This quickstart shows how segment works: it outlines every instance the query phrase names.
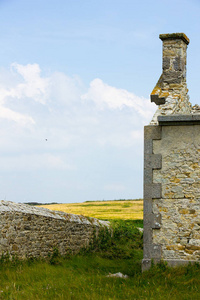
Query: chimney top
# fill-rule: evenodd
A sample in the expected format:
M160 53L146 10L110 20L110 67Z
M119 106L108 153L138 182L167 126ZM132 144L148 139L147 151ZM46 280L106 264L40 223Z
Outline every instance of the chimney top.
M163 53L162 66L163 72L151 94L151 102L154 102L158 105L165 105L159 108L159 114L166 115L164 114L179 113L191 113L191 105L189 101L188 91L187 87L186 78L186 67L187 47L189 43L189 38L183 33L172 33L170 34L160 34L159 37L163 43Z
M188 37L183 33L172 33L170 34L160 34L159 37L162 41L169 39L170 40L181 39L188 45L190 41Z

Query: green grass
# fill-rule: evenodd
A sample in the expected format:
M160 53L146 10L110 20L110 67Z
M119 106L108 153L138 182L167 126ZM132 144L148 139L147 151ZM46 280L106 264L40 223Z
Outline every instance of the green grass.
M23 299L27 300L38 299L69 299L80 300L89 299L93 300L126 299L164 299L177 300L200 299L200 265L196 265L171 269L162 263L152 267L148 272L141 273L142 245L142 234L138 231L137 227L142 227L142 220L111 220L113 231L111 236L108 231L102 231L98 240L91 244L89 250L83 249L81 253L75 256L61 257L55 248L54 254L46 260L31 260L22 262L16 259L10 262L7 256L0 259L0 299ZM116 273L120 272L129 276L127 279L115 278L111 278L105 277L110 273Z
M153 268L149 271L142 274L139 267L132 259L124 260L123 259L113 260L106 259L99 256L90 254L86 256L76 256L69 260L64 259L60 261L60 265L51 265L44 262L24 263L14 267L1 268L0 299L96 299L177 299L199 299L199 290L200 268L198 265L192 266L185 268L169 269L161 265ZM129 279L111 278L106 277L109 272L114 273L119 271L129 274Z

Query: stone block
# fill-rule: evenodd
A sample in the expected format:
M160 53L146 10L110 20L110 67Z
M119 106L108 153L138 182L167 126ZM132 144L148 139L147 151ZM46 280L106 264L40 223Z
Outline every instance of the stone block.
M160 213L156 213L155 215L155 212L152 216L152 221L151 225L153 229L160 229L161 227L161 220L162 218Z
M152 212L147 213L145 214L145 218L143 222L145 228L158 229L160 229L161 225L161 214L159 213L156 214Z
M164 58L163 56L163 70L169 69L170 67L170 58L165 56Z
M161 245L153 244L148 244L150 245L146 245L146 247L144 247L143 255L144 259L161 259Z
M143 248L144 250L146 246L147 247L151 244L152 244L153 241L152 236L152 229L148 226L144 225L143 238Z
M145 126L144 129L144 138L145 140L148 139L158 140L161 139L161 126L151 125L147 125L149 126Z
M181 84L182 80L182 72L178 71L164 71L163 74L163 81L164 83L173 84Z
M144 153L147 154L152 154L153 152L153 140L151 139L145 139L144 142Z
M144 201L143 209L144 215L144 220L146 219L146 215L152 213L152 198L148 199L149 198L145 198Z
M153 170L150 168L145 168L144 171L144 179L145 183L144 188L146 184L149 185L151 185L153 180Z
M143 259L142 262L142 272L149 270L151 266L151 259Z
M153 183L152 186L152 199L161 198L162 194L162 185L159 183Z
M151 102L153 102L157 105L160 105L165 104L166 100L166 98L164 97L159 97L159 95L157 94L151 94L150 97L151 98Z
M161 169L162 165L162 158L161 154L145 154L144 159L144 167L145 169L149 168L154 169Z

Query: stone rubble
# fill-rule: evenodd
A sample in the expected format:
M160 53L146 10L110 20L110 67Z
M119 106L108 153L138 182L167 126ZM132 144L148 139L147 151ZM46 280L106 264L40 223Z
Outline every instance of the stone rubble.
M110 274L105 277L111 277L120 278L127 279L128 277L128 275L125 275L120 272L114 274L108 273Z

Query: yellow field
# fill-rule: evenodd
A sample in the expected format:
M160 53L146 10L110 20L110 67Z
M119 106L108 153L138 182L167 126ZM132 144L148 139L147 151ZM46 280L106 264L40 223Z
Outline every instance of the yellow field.
M100 219L121 219L132 220L143 219L143 200L124 200L122 201L90 201L82 203L64 204L43 205L43 207L53 210L63 211L67 213L77 214L86 216L93 217Z

